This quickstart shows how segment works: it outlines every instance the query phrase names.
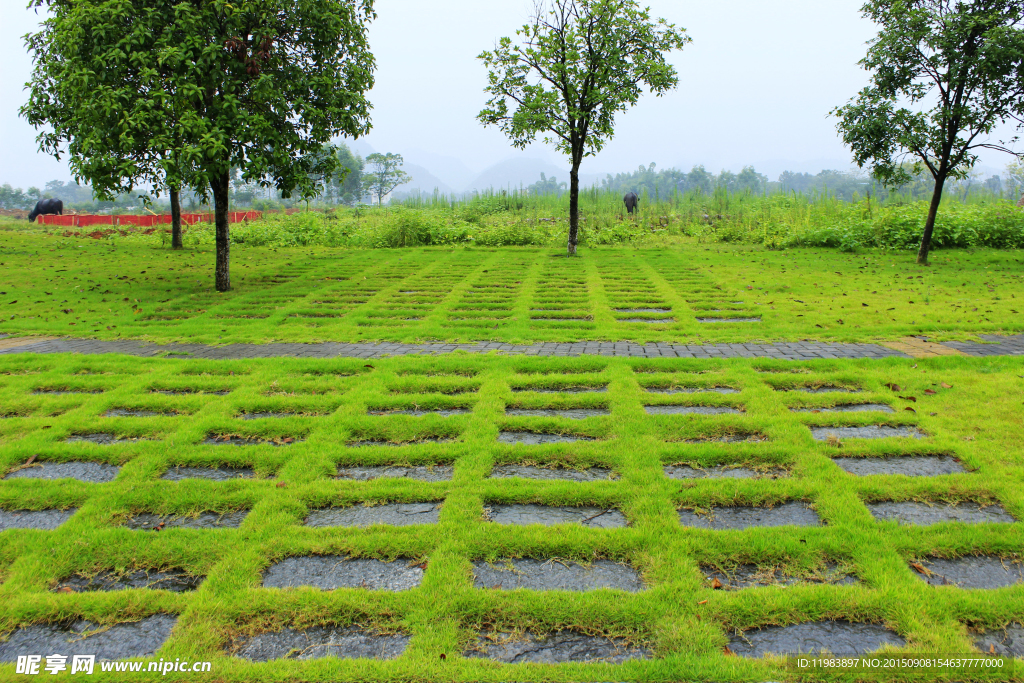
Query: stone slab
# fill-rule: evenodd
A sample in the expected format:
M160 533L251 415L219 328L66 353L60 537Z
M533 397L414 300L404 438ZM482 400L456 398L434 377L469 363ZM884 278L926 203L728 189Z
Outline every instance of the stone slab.
M254 412L252 413L241 413L238 417L244 420L270 419L279 418L286 418L290 417L301 416L301 413L289 412Z
M547 560L529 559L498 560L494 562L479 561L473 562L474 584L476 588L512 590L521 588L535 590L587 591L605 588L636 592L646 589L637 571L630 566L606 560L599 560L587 565L555 558Z
M78 620L61 624L35 624L15 630L7 641L0 643L0 662L16 662L18 655L79 654L94 654L98 660L118 660L137 657L151 657L168 639L177 620L177 616L158 614L133 622L125 622L106 627L84 620Z
M739 414L743 411L730 407L692 406L668 405L660 405L656 406L648 405L644 406L645 412L650 415L675 415L688 414L707 415L730 414Z
M858 412L874 412L895 413L894 409L890 406L883 404L846 404L829 407L815 408L808 407L802 408L791 408L791 412L806 413L835 413Z
M135 442L139 440L138 438L121 436L110 433L90 433L86 434L74 434L69 436L65 439L65 443L89 443L101 445L110 445L114 444Z
M737 466L715 466L704 468L697 468L686 465L666 465L664 469L665 476L672 479L686 480L691 479L719 479L723 478L754 479L776 479L788 476L788 472L780 467L767 470L758 470Z
M900 524L922 526L945 522L960 522L972 524L981 523L1013 523L1017 520L998 504L982 507L976 503L962 503L955 505L945 505L940 503L933 505L911 501L904 502L887 502L865 503L868 509L875 518L881 521L895 521Z
M172 417L178 414L174 412L167 412L139 409L112 408L102 414L103 417Z
M739 393L739 390L728 387L669 387L665 388L657 387L646 387L647 393L672 394L712 393L725 394L734 394Z
M742 433L738 434L727 434L719 436L710 436L693 439L686 439L685 443L692 444L715 443L755 443L764 442L768 440L765 435L757 433Z
M139 513L125 522L124 526L130 529L149 531L156 531L174 528L201 529L222 529L239 527L249 512L248 510L223 513L211 512L202 512L195 516L160 515L152 513Z
M21 478L56 480L69 478L91 483L105 483L116 479L121 467L105 463L91 462L41 462L37 461L9 473L4 478L5 480Z
M314 555L312 556L290 557L271 565L264 574L262 585L269 588L291 588L309 586L327 591L339 588L364 588L369 590L402 591L418 587L422 581L424 570L422 566L412 565L407 558L386 562L377 559Z
M222 435L210 434L199 443L202 445L214 445L221 446L226 445L243 447L250 446L267 445L277 447L291 444L298 440L289 441L291 442L267 440L256 437L246 437L234 435Z
M0 532L12 529L27 529L50 530L56 529L70 518L76 512L78 508L71 508L66 510L59 510L53 509L32 511L26 510L12 510L0 509Z
M1024 658L1024 626L1020 623L1007 624L1004 629L987 631L975 639L975 645L983 653L992 653L1004 657Z
M305 520L305 525L311 527L363 527L379 524L398 526L425 524L434 524L438 522L441 505L437 503L403 503L369 506L336 507L311 510Z
M753 564L741 564L727 570L706 566L700 567L706 583L723 590L737 590L749 588L771 586L788 586L804 584L853 585L859 582L857 578L840 570L836 564L828 563L817 571L794 574L775 566L761 566ZM715 586L716 582L721 585Z
M701 323L750 323L761 322L761 318L755 317L720 318L708 317L699 317L695 319Z
M550 417L579 420L585 419L593 417L605 416L610 414L607 409L517 409L513 408L506 410L505 415L512 416Z
M915 427L897 427L882 425L871 425L867 426L823 427L812 427L811 432L814 439L820 441L827 441L831 435L839 439L850 438L877 439L888 438L914 438L919 439L928 436Z
M471 409L461 408L453 408L451 409L405 409L368 411L369 415L379 416L402 415L417 417L421 417L429 415L434 415L444 417L467 414L471 412Z
M498 465L492 471L489 478L521 478L547 480L559 480L581 482L601 481L612 479L612 470L605 468L593 467L580 470L568 468L551 468L531 466L509 465Z
M303 631L287 628L280 631L263 633L239 640L234 654L238 657L252 661L262 662L279 659L311 660L328 657L389 660L401 656L408 644L410 637L402 634L383 634L354 627L342 628L314 627Z
M168 469L160 478L164 480L178 481L190 479L201 479L219 481L243 478L255 478L254 470L250 468L217 467L176 466Z
M845 471L858 476L863 476L893 474L915 477L927 477L968 472L958 460L951 456L939 455L941 456L906 456L884 457L847 457L833 458L834 462Z
M451 481L453 475L454 467L450 465L416 466L339 466L335 478L356 481L368 481L383 478L405 478L429 482Z
M872 653L887 645L901 647L907 643L902 637L880 625L839 621L824 621L796 624L785 626L773 626L747 631L740 635L730 636L729 648L733 653L742 657L761 657L770 653L779 655L790 654L818 654L827 652L834 655L860 655Z
M125 573L119 573L112 570L106 570L91 576L74 575L62 581L53 589L57 592L79 592L114 591L132 589L167 590L173 592L185 592L195 590L205 577L191 575L181 569L162 571L137 570Z
M583 441L593 441L594 439L589 437L574 435L540 433L520 431L501 431L498 436L498 442L510 444L535 445L540 445L562 443L569 443Z
M368 439L351 442L347 443L346 446L355 448L366 447L399 447L412 446L429 443L449 443L454 441L454 439L446 438L422 438L404 442L398 442Z
M821 521L816 512L803 502L787 502L770 508L766 507L737 506L731 507L715 507L707 514L698 514L691 510L679 510L680 523L686 527L720 530L731 529L741 530L753 527L774 527L791 525L804 527L820 525Z
M1024 565L1021 561L990 556L967 556L951 559L930 557L918 560L910 564L916 575L927 583L934 586L945 586L949 585L965 588L992 589L1024 584Z
M551 506L532 504L488 504L485 509L486 518L493 522L500 524L526 525L537 524L548 526L563 524L579 523L588 528L615 528L628 526L626 520L622 513L613 509L592 507Z
M861 393L861 389L856 389L838 386L827 385L827 386L783 388L775 388L776 391L793 391L805 393L819 394L828 393Z
M569 393L573 394L584 393L606 393L608 389L608 385L602 385L598 386L576 386L554 387L512 387L511 391L515 393L527 393L525 392L552 394L559 393Z
M514 636L492 632L479 635L477 642L464 652L464 656L470 658L484 658L505 663L539 663L548 664L573 663L598 663L617 664L636 659L647 659L652 655L647 649L630 645L621 639L587 635L572 631L560 631L549 635L535 635L529 632Z

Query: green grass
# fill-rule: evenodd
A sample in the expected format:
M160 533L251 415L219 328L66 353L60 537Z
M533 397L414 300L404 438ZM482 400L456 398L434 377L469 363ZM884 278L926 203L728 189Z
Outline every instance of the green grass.
M425 681L590 680L791 681L777 663L726 657L722 651L731 630L832 618L884 623L908 639L907 653L970 652L969 626L999 627L1024 613L1024 586L984 591L931 587L916 578L906 562L927 555L990 553L1017 559L1024 544L1023 524L904 527L874 521L862 500L995 501L1024 520L1024 427L1020 420L1024 360L1017 358L790 362L763 360L704 361L585 358L535 359L457 354L438 358L224 361L21 355L0 357L0 414L21 416L0 419L0 474L29 460L95 460L123 465L119 477L109 484L19 479L0 482L0 505L7 508L79 507L75 516L55 532L16 530L0 534L0 633L26 623L78 617L109 623L166 611L180 618L160 657L214 661L212 681L419 680ZM223 655L236 636L285 626L370 623L413 635L405 655L391 662L329 659L252 664ZM458 656L478 629L567 629L622 636L654 648L655 659L622 665L502 665ZM311 552L424 559L429 564L421 587L404 593L262 589L260 572L283 557ZM506 556L628 562L641 572L650 589L636 595L606 589L587 593L475 590L469 562ZM730 566L740 561L814 568L827 559L854 568L863 582L856 586L801 585L726 592L711 590L697 570L700 564ZM733 504L775 504L788 500L808 500L826 522L822 527L717 532L679 527L676 510ZM498 526L482 519L489 501L616 506L631 526L616 530ZM301 526L308 509L327 505L443 500L438 526L312 529ZM49 592L62 577L108 569L179 567L208 577L195 593L138 590L74 595ZM958 457L972 473L929 478L847 476L830 456L942 453ZM134 512L188 513L252 509L240 529L216 531L173 529L151 534L118 528ZM617 479L584 483L486 479L493 464L514 462L611 467ZM395 479L358 482L331 479L337 465L455 463L454 480L437 484ZM928 438L828 444L812 440L808 425L918 424ZM776 480L669 480L660 467L674 463L782 466L790 476ZM224 482L159 480L166 466L215 464L254 467L257 478ZM495 440L502 427L593 436L593 441L534 447L504 445ZM512 406L607 406L611 415L581 421L505 416ZM655 402L742 406L740 416L650 416L642 407ZM789 407L830 405L836 402L889 402L895 414L792 413ZM470 414L448 417L368 416L367 410L415 405L471 407ZM491 270L503 256L549 265L536 251L489 254L455 252L469 271ZM512 386L609 385L606 394L513 394ZM69 434L103 431L147 439L106 446L64 442ZM210 434L239 434L290 444L240 447L200 445ZM647 394L643 386L734 386L739 394ZM787 394L774 389L802 384L858 386L862 394ZM377 439L406 443L431 435L455 441L390 447L346 448L351 441ZM688 442L737 431L763 434L766 441L732 444ZM110 407L176 411L173 417L103 418ZM180 257L141 251L153 259L127 272L150 271L137 289L162 287L150 264ZM298 411L302 417L242 422L237 415L258 410ZM735 270L759 268L752 254L710 254ZM437 272L418 251L407 266L389 263L415 277ZM355 274L385 267L371 253L351 261ZM600 261L589 255L566 266L600 271ZM151 391L183 388L230 393L157 394ZM58 395L32 393L39 388L102 392ZM651 263L653 255L626 254L620 261ZM67 255L83 269L101 259ZM13 665L4 664L0 677L13 678Z
M213 249L204 245L175 253L148 238L100 240L66 238L39 232L5 231L0 257L5 279L0 292L0 333L221 343L238 342L493 340L512 342L596 340L667 341L687 343L797 340L872 341L924 334L937 338L962 338L980 333L1016 333L1024 330L1021 254L1014 250L938 251L930 268L916 266L910 253L877 251L852 255L822 248L770 252L759 247L700 244L682 237L657 248L599 247L584 249L580 259L564 259L561 249L449 247L399 249L261 248L237 245L232 248L232 292L213 291ZM760 322L732 323L698 322L699 317L760 318ZM671 308L667 313L624 313L615 308ZM672 319L662 323L624 322L622 318Z

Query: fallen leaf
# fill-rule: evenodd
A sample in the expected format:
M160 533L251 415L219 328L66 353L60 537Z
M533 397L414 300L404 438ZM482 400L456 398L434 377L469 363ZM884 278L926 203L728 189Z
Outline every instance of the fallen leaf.
M949 389L953 388L952 385L949 385L943 382L944 383L940 383L940 386L945 389Z
M897 397L901 399L913 402L917 401L916 397L912 396L899 396Z
M903 409L906 411L915 412L916 414L916 410L913 408L908 406Z
M65 593L72 593L74 592L71 587L66 586L59 589L58 592Z
M278 482L276 485L277 488L285 488L287 484L286 483L286 482L281 481L283 482Z
M931 416L936 416L939 414L936 412L932 412L928 414Z
M29 465L33 463L36 459L37 455L33 454L35 455L30 456L26 462L25 461L25 465Z
M719 579L715 578L712 582L711 585L712 589L722 589L723 585Z
M795 299L792 301L799 303L805 303L805 302L801 300L797 300Z
M725 646L723 652L725 656L735 656L735 655L728 646Z
M700 601L696 604L700 605L703 605L708 603L709 601L705 599L705 600Z
M996 650L995 649L994 644L990 644L989 653L989 654L994 655L996 654Z
M932 571L923 565L919 563L911 563L911 567L918 572L924 575L929 577L933 575Z
M883 386L885 386L895 392L899 392L901 389L899 385L894 383L888 383Z
M864 303L862 303L863 308L864 307L868 307L868 304Z
M927 395L935 395L938 393L937 392L931 389L925 389L923 393Z
M439 656L441 660L446 660L446 655L445 653L441 653Z
M964 440L967 441L973 441L975 440L975 436L971 435L971 436L964 437Z

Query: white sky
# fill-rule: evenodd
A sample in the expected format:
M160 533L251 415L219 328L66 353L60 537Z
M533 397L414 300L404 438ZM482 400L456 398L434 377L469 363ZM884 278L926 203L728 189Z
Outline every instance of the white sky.
M694 42L669 58L679 72L679 89L659 99L649 95L617 121L616 136L598 157L584 160L583 173L623 172L651 162L685 169L702 162L712 171L752 164L773 176L784 168L807 171L849 166L851 157L837 136L828 112L856 94L867 83L867 74L856 65L875 29L859 15L860 0L647 0L653 13L686 29ZM398 152L444 177L443 167L465 167L474 172L515 156L544 159L564 167L568 164L541 143L517 153L497 129L482 127L474 118L485 103L486 72L475 56L502 35L511 35L530 15L532 0L488 2L477 0L376 0L378 18L371 28L371 47L378 61L376 87L371 91L373 130L365 140L379 151ZM65 164L36 152L35 131L18 116L32 67L20 36L34 29L40 17L24 7L26 0L3 0L0 29L0 182L23 187L71 177ZM1000 169L1010 158L994 154L983 161Z

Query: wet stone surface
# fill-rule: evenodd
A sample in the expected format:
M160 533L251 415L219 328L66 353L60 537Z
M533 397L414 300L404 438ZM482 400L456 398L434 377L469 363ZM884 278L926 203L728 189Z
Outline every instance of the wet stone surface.
M692 414L707 415L730 414L739 414L743 412L738 409L729 407L693 406L665 405L653 406L649 405L644 407L647 414L654 415L669 415Z
M899 427L872 425L859 427L812 427L811 432L814 439L820 441L827 441L831 435L840 439L849 438L877 439L884 438L925 438L925 434L916 428L912 427Z
M88 621L82 620L61 624L36 624L15 630L7 641L0 644L0 662L16 662L18 655L25 655L86 653L95 655L98 660L114 660L151 656L168 638L178 618L174 615L158 614L133 622L119 623L107 628ZM93 635L85 635L98 629L103 629Z
M167 515L161 515L150 513L140 513L127 520L124 525L130 529L152 531L171 528L206 529L238 528L249 512L245 510L224 513L210 512L203 512L194 517Z
M406 503L404 504L387 504L372 506L362 506L340 507L311 510L305 520L305 525L311 527L333 527L337 526L356 527L364 527L376 524L400 526L423 524L437 524L441 505L437 503Z
M581 470L565 468L547 468L532 466L506 465L495 466L490 475L490 478L517 478L560 480L582 482L600 481L611 479L612 470L605 468L593 467Z
M614 310L618 312L633 313L666 313L672 310L670 307L664 307L660 308L615 308Z
M235 655L248 660L261 662L284 658L302 660L316 659L326 657L351 658L394 659L403 653L409 642L409 636L398 634L386 635L353 627L344 628L314 627L303 631L287 628L281 631L263 633L238 641Z
M221 445L244 446L268 445L277 447L296 442L294 440L287 442L282 441L280 442L262 439L255 437L245 437L234 435L209 435L199 443L202 445Z
M107 417L172 417L178 414L174 412L166 412L138 409L126 409L116 408L107 410L102 416Z
M672 394L710 393L729 394L734 394L739 393L739 390L728 387L646 387L647 393Z
M553 387L512 387L511 390L515 393L531 392L536 393L606 393L608 385L602 385L598 386L575 386Z
M805 503L799 502L788 502L771 508L742 506L712 508L709 514L698 514L691 510L679 510L679 518L682 526L718 530L731 529L743 530L751 527L775 527L788 525L801 526L817 526L821 523L818 514Z
M628 645L624 640L585 635L574 631L560 631L546 636L537 636L529 632L513 637L507 634L493 633L482 634L474 645L463 654L470 658L485 658L505 663L540 663L553 664L574 662L619 664L634 659L647 659L651 653L643 648Z
M336 478L357 481L368 481L381 478L407 478L422 481L431 482L448 481L452 479L454 467L450 465L435 465L431 466L342 466L337 469Z
M499 433L498 442L511 444L538 445L564 443L569 443L581 441L593 441L594 439L589 437L573 435L540 433L517 431L503 431Z
M239 415L240 419L247 420L278 418L285 418L299 416L301 415L299 413L291 412L255 412L251 413L243 413Z
M915 574L930 585L937 586L951 585L966 588L991 589L1024 584L1024 565L1019 561L987 556L968 556L954 559L936 558L927 558L916 561L910 565Z
M796 624L782 627L773 626L744 632L742 636L736 635L730 637L729 648L738 656L759 658L769 653L778 654L813 654L827 652L834 655L859 655L871 653L886 645L902 646L907 643L901 636L879 625L838 621L825 621Z
M151 389L150 393L165 395L205 395L224 396L230 393L230 389L218 390L207 390L188 388L180 389Z
M866 507L876 519L883 521L895 521L900 524L924 526L944 522L983 523L1013 523L1017 520L999 505L991 505L983 507L976 503L962 503L955 505L946 505L939 503L932 505L910 501L905 502L888 502L866 503Z
M953 456L898 456L896 457L851 457L833 458L834 462L845 471L858 476L866 476L882 474L897 474L914 477L924 477L963 473L968 472Z
M89 462L37 462L11 472L3 478L7 479L26 478L53 480L69 478L92 483L105 483L114 480L120 471L120 467L105 463Z
M1000 656L1007 657L1024 658L1024 626L1020 623L1014 623L1007 625L1004 629L987 631L975 640L975 645L982 653L994 653Z
M179 481L189 479L202 479L220 481L241 478L254 478L254 471L250 468L216 467L177 466L169 468L160 478L166 480Z
M419 417L430 415L434 415L444 417L467 414L472 410L465 408L451 408L449 409L405 409L368 411L369 415L381 416L400 415Z
M33 511L27 510L10 510L0 509L0 532L11 529L27 529L52 530L57 528L66 521L76 512L77 507L65 510L58 510L54 509Z
M120 443L138 442L139 438L120 436L110 433L89 433L87 434L73 434L65 439L65 443L91 443L101 445L108 445Z
M686 465L669 465L664 467L665 476L672 479L698 479L739 478L762 479L775 479L788 476L787 472L779 467L767 470L756 470L744 467L728 466L716 466L704 468L697 468Z
M510 408L506 410L505 414L509 416L554 417L559 418L580 420L589 418L609 415L608 409L522 409Z
M304 556L287 558L270 566L263 577L263 586L270 588L287 588L310 586L324 590L332 590L338 588L364 588L370 590L403 591L419 586L425 570L420 566L411 566L409 559L400 559L388 562L375 559L349 558L342 556Z
M703 565L701 569L707 583L713 585L718 582L722 590L734 590L766 586L789 586L808 583L812 584L853 585L859 582L857 578L839 569L837 565L829 563L817 571L798 574L787 573L779 567L744 564L725 570Z
M63 395L86 394L96 394L103 393L104 389L82 389L60 388L40 388L31 392L32 394L41 395Z
M560 524L578 523L590 528L615 528L628 526L622 513L613 509L590 507L551 506L531 504L490 504L485 506L485 515L487 519L499 524L527 525L538 524L549 526Z
M606 588L635 592L646 589L636 570L630 566L606 560L598 560L589 565L555 559L546 560L528 559L512 559L508 560L498 560L493 563L479 561L473 562L474 584L476 588L511 590L519 588L541 590L585 591Z
M190 575L183 570L155 571L140 570L127 573L119 573L108 570L92 576L73 576L61 582L53 589L58 592L79 592L112 591L135 589L167 590L174 592L183 592L195 590L205 577Z
M793 391L805 393L819 394L826 393L860 393L861 389L856 389L830 385L828 386L806 387L808 386L790 388L786 387L782 388L775 388L776 391Z
M370 440L370 439L351 442L347 443L347 447L352 447L356 448L363 447L396 447L411 446L429 443L449 443L454 441L454 439L446 438L423 438L410 441L402 442L397 442L381 440Z
M675 318L659 318L655 319L643 318L618 318L617 321L623 323L656 324L669 324L677 322Z
M847 404L829 407L817 408L791 408L792 412L813 413L863 412L880 412L891 413L895 412L892 407L884 404Z
M755 443L767 441L767 437L763 434L751 433L744 433L742 434L728 434L717 436L711 436L685 440L685 443L691 444L714 443Z
M715 317L698 317L696 321L703 323L750 323L761 322L761 319L756 317L719 318Z

